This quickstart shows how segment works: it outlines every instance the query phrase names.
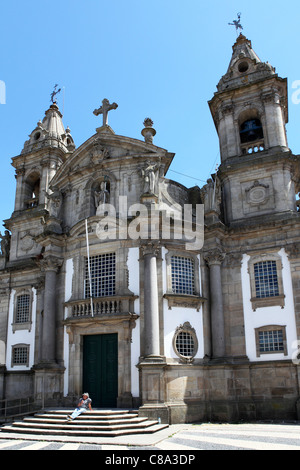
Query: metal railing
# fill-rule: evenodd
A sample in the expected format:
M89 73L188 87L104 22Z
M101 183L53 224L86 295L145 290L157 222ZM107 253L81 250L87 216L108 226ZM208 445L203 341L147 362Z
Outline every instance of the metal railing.
M31 414L42 409L43 408L41 400L37 401L32 397L25 397L27 398L9 399L0 400L0 423L5 423L3 422L10 421L17 417L21 417L26 415Z

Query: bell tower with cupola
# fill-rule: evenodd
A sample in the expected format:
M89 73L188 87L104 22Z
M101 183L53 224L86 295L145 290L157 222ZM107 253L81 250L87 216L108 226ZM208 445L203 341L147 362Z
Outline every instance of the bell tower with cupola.
M50 199L55 190L51 185L52 179L62 164L75 149L75 145L69 128L65 129L62 120L62 115L55 100L53 100L42 121L40 120L34 130L30 133L29 138L25 143L21 154L12 158L12 165L16 171L16 191L14 211L10 219L5 221L5 225L11 232L10 262L14 263L21 259L39 254L40 247L35 242L35 236L41 233L44 229L43 225L48 217L51 203Z
M252 48L251 42L241 33L233 47L233 52L227 72L218 83L216 92L209 105L219 138L221 162L219 175L222 185L223 202L225 223L229 225L239 223L250 217L274 216L285 213L290 215L296 212L296 205L292 155L288 147L285 125L288 121L287 80L279 77L274 68L267 62L262 62Z

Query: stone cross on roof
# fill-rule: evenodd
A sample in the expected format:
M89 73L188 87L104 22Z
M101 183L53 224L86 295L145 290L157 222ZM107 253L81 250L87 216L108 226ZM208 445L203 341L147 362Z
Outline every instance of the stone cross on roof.
M96 109L92 112L97 116L103 113L103 126L109 125L108 124L108 112L113 109L115 109L119 106L115 103L110 104L108 99L103 99L102 104L102 106L98 109Z

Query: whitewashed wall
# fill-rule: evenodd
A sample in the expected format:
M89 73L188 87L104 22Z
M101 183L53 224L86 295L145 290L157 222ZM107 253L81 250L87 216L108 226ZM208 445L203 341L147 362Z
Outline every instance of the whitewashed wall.
M131 359L131 392L133 397L139 397L139 372L136 366L139 362L140 352L140 321L139 318L136 322L136 327L132 331ZM136 248L130 248L129 251L127 263L129 275L129 290L135 295L140 295L139 261L139 248L135 247ZM139 298L135 300L134 307L134 313L140 315L140 300Z
M28 370L34 365L35 336L36 324L36 314L37 302L36 289L32 287L32 308L31 317L32 321L31 330L17 330L13 333L12 326L14 315L14 306L16 291L12 290L10 298L9 310L8 325L7 343L6 364L7 370L19 371ZM18 344L24 344L29 345L29 366L21 365L12 367L11 363L12 355L12 347Z
M250 301L251 297L250 276L248 272L248 262L251 257L246 254L243 255L242 266L241 270L245 328L246 353L250 361L286 360L292 358L293 348L292 343L297 340L295 316L291 272L288 257L284 249L281 249L278 253L282 260L283 270L282 268L283 284L283 288L285 296L285 306L282 310L281 306L257 308L254 312ZM287 344L287 349L288 355L286 356L282 353L263 354L258 358L256 354L255 329L267 325L282 325L286 326Z
M175 352L172 344L174 335L177 328L185 322L189 322L196 332L198 343L198 350L195 359L204 357L203 323L203 311L202 306L198 313L195 309L180 307L174 307L170 310L168 306L168 302L165 298L163 301L164 319L164 340L165 356L168 358L172 358L179 359ZM167 291L167 282L166 255L168 252L163 246L162 250L163 266L163 290L165 294ZM201 281L200 258L199 260L199 271L200 289L201 287Z

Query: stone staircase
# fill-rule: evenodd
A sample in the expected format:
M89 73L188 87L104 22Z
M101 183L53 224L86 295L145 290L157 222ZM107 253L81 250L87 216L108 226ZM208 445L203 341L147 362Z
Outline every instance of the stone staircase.
M5 433L35 435L86 437L114 437L135 434L152 434L168 427L168 424L160 424L158 421L150 420L146 417L139 417L137 411L129 410L96 410L85 413L69 423L66 418L68 414L72 413L73 409L61 409L59 410L46 410L41 413L37 413L32 416L26 417L22 420L1 426L0 431Z

